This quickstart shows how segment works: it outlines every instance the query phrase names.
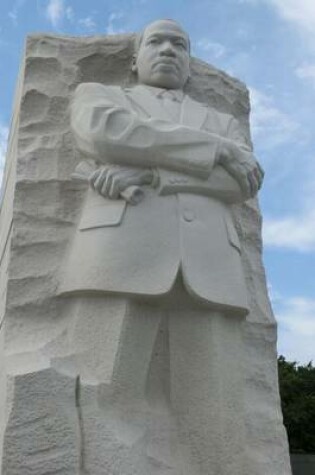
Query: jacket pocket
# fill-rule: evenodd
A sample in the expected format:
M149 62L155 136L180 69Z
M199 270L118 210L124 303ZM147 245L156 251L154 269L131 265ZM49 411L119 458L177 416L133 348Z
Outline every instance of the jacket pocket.
M225 221L227 232L227 236L230 244L240 253L241 253L241 246L240 242L239 237L235 228L234 224L230 215L226 215L225 217Z
M100 204L95 204L91 206L86 206L83 212L79 225L79 230L81 231L103 227L118 226L121 224L126 207L126 203L123 199L114 201L106 200L103 197L104 202Z

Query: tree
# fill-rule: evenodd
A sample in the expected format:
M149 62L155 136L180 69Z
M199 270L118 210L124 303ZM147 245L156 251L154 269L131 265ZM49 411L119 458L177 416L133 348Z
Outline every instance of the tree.
M278 359L279 379L281 401L284 420L284 424L287 430L290 449L290 453L315 453L315 368L311 362L305 366L301 366L294 362L287 362L282 355Z

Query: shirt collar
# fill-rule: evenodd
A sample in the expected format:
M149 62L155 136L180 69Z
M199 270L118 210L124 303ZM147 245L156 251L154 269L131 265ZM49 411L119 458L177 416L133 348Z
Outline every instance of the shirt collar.
M156 97L160 99L164 96L168 96L172 98L173 100L181 103L183 100L185 94L184 94L183 90L179 89L167 89L155 87L143 84L140 84L135 87L142 88L146 88L152 94Z

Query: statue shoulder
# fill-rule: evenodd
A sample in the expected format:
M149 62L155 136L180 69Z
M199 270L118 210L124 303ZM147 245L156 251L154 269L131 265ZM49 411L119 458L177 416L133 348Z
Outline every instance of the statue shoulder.
M99 83L88 82L79 84L75 90L74 95L75 98L82 97L99 95L106 96L117 97L115 96L121 97L124 95L124 91L120 86L110 85L106 85Z

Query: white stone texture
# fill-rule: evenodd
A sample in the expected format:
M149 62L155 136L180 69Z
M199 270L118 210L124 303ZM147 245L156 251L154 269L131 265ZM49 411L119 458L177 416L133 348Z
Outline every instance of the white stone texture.
M76 317L77 311L71 300L56 298L60 269L79 220L87 185L71 181L71 175L81 158L75 151L70 124L69 103L71 95L79 83L92 81L110 85L127 85L132 83L130 68L134 36L126 35L108 37L74 38L43 35L35 35L28 38L17 97L4 182L5 186L0 217L1 228L0 245L0 296L5 305L1 308L0 409L0 453L2 457L2 475L44 475L54 473L66 475L83 473L86 462L92 468L91 474L133 475L150 473L147 466L133 468L125 465L125 455L132 448L132 456L137 457L137 447L133 442L143 434L143 422L149 428L145 404L118 411L124 417L119 428L115 414L115 405L105 406L109 397L105 384L97 384L97 362L104 367L104 357L111 348L115 354L123 321L106 322L108 334L104 334L104 320L90 325ZM261 258L261 217L256 199L234 207L235 223L241 240L243 261L250 302L250 312L245 325L245 346L246 451L244 475L291 475L287 443L282 423L277 378L276 345L276 325L267 295L265 276ZM247 91L243 84L201 61L192 60L193 73L187 91L191 96L239 119L249 140L249 105ZM173 416L156 404L159 424L155 423L155 434L151 433L152 457L158 474L186 474L185 454L170 454L169 428ZM151 390L151 398L163 399L157 388L169 391L167 373L169 369L161 355L166 353L166 338L160 337L156 343L155 359L144 362L151 368L147 374L147 383ZM105 469L98 466L99 455L112 449L113 465ZM163 461L179 457L177 472L161 463L161 452ZM71 346L73 339L71 334L84 335L80 349ZM96 350L91 354L83 347L90 338ZM103 426L101 411L106 420L113 415L113 424ZM113 371L109 358L106 371ZM81 383L76 377L79 371L83 374ZM82 354L82 359L73 357L73 353ZM163 324L158 334L163 334Z

